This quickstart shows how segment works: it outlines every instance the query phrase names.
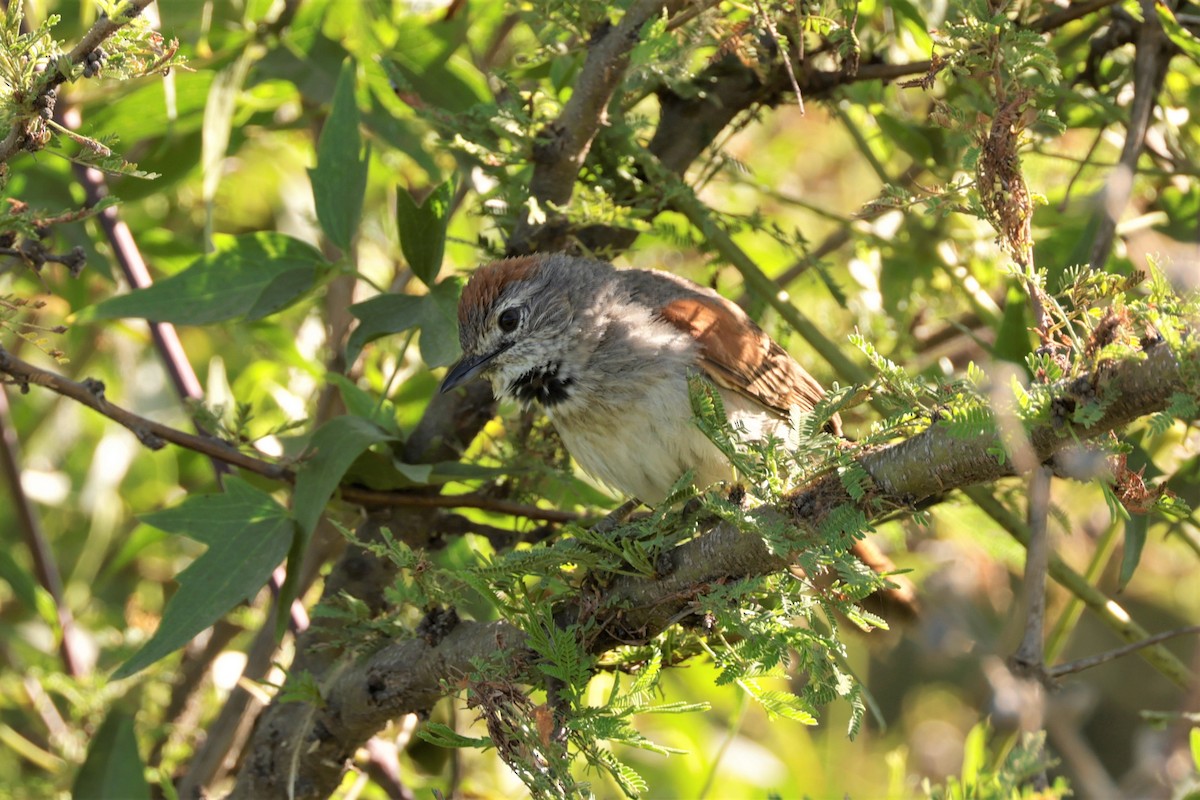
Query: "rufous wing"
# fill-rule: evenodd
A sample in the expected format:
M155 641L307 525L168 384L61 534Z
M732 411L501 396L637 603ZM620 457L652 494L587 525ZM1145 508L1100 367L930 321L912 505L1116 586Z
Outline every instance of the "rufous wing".
M663 319L690 334L700 345L699 366L715 384L748 397L785 417L793 404L806 411L811 410L826 394L814 378L762 330L737 306L724 298L693 295L671 301L658 311ZM831 432L841 435L840 419L836 415L827 427Z

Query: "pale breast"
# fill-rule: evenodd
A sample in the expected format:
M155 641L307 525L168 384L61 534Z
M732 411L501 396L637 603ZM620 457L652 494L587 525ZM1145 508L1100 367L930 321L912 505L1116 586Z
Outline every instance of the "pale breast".
M586 473L613 489L650 505L660 503L684 472L692 469L697 487L703 488L735 478L732 467L720 451L695 424L685 380L661 379L651 384L642 395L618 406L597 398L590 403L576 402L563 403L547 409L547 413L575 460ZM745 430L748 437L759 438L776 424L771 416L735 393L719 389L732 422Z

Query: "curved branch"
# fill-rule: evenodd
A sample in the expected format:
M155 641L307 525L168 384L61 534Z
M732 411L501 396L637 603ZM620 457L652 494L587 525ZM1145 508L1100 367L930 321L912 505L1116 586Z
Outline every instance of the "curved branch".
M504 652L512 664L526 664L531 657L522 632L507 622L463 622L438 642L414 639L394 643L337 675L304 725L261 725L250 751L253 755L239 775L233 797L281 796L288 790L297 798L322 797L336 786L347 758L388 720L407 713L424 712L474 669L472 662ZM582 600L567 601L555 611L563 624L592 616L594 636L587 645L595 653L620 645L647 640L693 614L709 587L717 582L749 578L783 570L791 561L787 554L772 553L761 539L724 524L670 551L657 579L623 575L608 585L599 611L588 608ZM761 513L787 514L807 537L834 511L852 504L872 519L890 508L908 507L923 498L1015 474L1011 458L999 462L994 453L999 440L993 435L961 440L939 425L907 440L863 453L858 461L874 484L863 499L853 500L837 475L824 476L790 497L782 507ZM1030 445L1040 462L1073 448L1079 440L1099 437L1144 415L1165 409L1176 392L1200 393L1184 382L1176 356L1161 342L1147 347L1143 357L1105 365L1090 375L1057 385L1055 394L1067 403L1086 395L1100 398L1106 405L1100 420L1088 427L1071 423L1035 426L1030 432ZM1184 355L1191 370L1200 369L1200 352L1194 348Z
M571 96L559 117L540 132L533 146L533 172L530 184L530 198L548 213L552 206L562 206L569 202L577 177L597 133L606 120L607 107L623 77L632 51L638 42L643 25L665 13L670 14L684 5L684 0L637 0L615 27L597 31L589 45L589 51ZM519 217L507 248L511 256L532 252L532 234L544 226L530 221L527 213ZM538 249L560 249L547 242L538 242Z

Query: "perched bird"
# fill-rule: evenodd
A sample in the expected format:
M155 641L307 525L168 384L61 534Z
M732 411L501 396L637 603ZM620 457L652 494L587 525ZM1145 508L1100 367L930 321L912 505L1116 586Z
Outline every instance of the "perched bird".
M610 487L650 505L660 502L685 471L691 469L700 488L735 477L729 461L695 423L689 395L688 374L702 375L717 389L733 429L749 440L785 438L790 407L810 410L825 396L822 387L738 306L713 291L664 271L618 270L605 261L562 254L510 258L479 267L464 289L458 309L462 358L447 374L440 388L444 393L479 375L490 381L495 395L541 405L581 469ZM827 427L840 435L840 420L835 415Z

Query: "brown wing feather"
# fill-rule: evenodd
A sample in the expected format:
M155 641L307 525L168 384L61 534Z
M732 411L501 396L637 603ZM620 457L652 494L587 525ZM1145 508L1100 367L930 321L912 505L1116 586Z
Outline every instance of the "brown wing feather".
M689 333L700 344L700 366L716 384L744 395L784 416L793 404L810 411L825 395L824 389L795 360L764 332L737 306L723 297L693 296L672 300L659 310L664 320ZM835 416L828 427L834 434L840 434L840 420Z

